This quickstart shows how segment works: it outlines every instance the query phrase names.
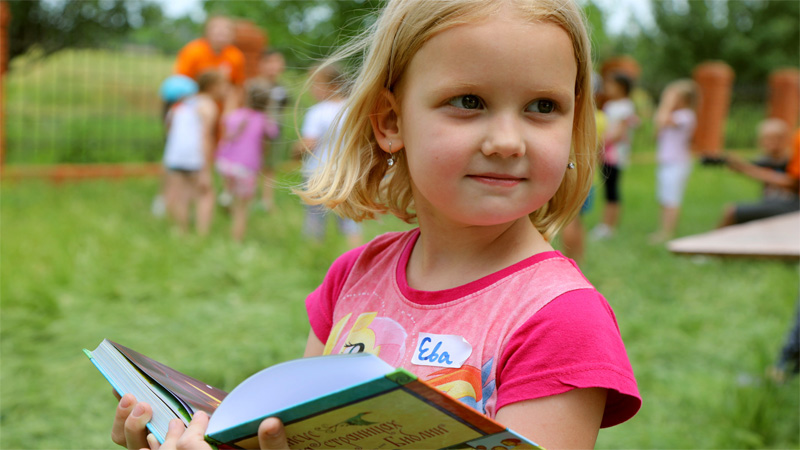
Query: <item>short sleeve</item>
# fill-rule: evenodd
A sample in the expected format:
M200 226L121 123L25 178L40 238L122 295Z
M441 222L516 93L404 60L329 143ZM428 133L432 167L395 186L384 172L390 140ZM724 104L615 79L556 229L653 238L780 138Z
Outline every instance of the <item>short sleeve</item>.
M578 388L604 388L608 390L606 405L601 427L610 427L623 422L634 416L641 406L641 399L631 366L626 353L613 312L604 298L595 289L582 289L563 294L544 307L514 332L502 354L497 369L498 411L504 406L512 403L559 394Z
M333 313L336 302L349 275L358 258L366 246L362 246L343 253L330 267L321 285L316 288L306 299L306 308L312 330L318 339L322 342L326 342L333 324Z

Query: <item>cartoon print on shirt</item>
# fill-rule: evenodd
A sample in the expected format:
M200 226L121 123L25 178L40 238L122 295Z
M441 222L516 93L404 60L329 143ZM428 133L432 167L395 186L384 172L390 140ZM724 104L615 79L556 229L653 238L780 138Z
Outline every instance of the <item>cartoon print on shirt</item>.
M480 371L476 367L465 365L458 369L444 369L433 373L425 381L451 396L479 411L485 413L485 402L493 393L495 389L495 380L488 381L492 371L493 358L489 358Z
M323 352L324 355L368 352L380 357L390 365L400 366L406 347L407 333L403 327L391 318L377 316L377 312L367 312L354 317L353 313L348 313L333 326ZM485 404L495 391L495 379L488 380L492 373L493 358L485 362L480 369L466 364L459 368L447 368L431 373L424 381L477 410L485 413Z
M386 362L395 366L399 365L405 352L405 346L407 334L403 327L391 318L383 317L378 317L376 312L368 312L361 314L352 322L352 313L349 313L333 326L325 347L322 354L339 354L368 352L380 357Z

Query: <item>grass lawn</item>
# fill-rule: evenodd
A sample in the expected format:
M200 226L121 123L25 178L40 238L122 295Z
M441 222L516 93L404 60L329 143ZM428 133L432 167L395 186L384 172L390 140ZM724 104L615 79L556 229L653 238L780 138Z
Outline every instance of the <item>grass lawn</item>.
M211 237L176 236L148 211L159 182L150 179L53 185L36 181L4 183L0 192L0 297L2 301L0 387L0 448L78 449L111 448L109 429L115 405L110 388L80 350L94 347L104 338L114 339L209 383L228 390L260 368L301 355L308 329L302 301L318 285L331 261L346 248L344 241L332 232L327 245L310 245L298 235L303 212L297 199L284 190L279 193L277 212L253 212L247 240L239 246L228 241L228 217L218 213ZM800 418L800 385L797 378L784 385L772 385L761 376L779 350L798 298L798 264L777 261L681 257L647 244L646 235L656 227L657 207L653 199L653 156L644 153L623 178L625 205L621 231L614 240L590 245L583 268L589 279L605 294L614 309L645 401L642 411L628 423L600 432L598 448L797 448ZM758 196L758 186L722 169L697 167L690 184L680 235L692 234L713 228L724 202ZM365 225L368 237L409 226L390 218ZM597 222L599 203L585 220L589 226Z

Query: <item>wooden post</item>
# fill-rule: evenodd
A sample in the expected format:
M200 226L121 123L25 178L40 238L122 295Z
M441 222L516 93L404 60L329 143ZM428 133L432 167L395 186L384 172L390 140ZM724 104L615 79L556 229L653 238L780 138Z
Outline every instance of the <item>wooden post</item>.
M234 45L241 50L245 57L245 74L246 78L251 78L258 74L260 60L263 49L267 47L268 41L265 33L252 22L245 20L237 20L235 23L235 36Z
M698 65L693 72L693 77L698 86L700 93L696 132L694 138L694 149L701 154L711 156L718 155L723 151L725 127L728 115L734 74L732 68L722 61L710 61Z
M800 70L792 68L788 68L775 71L770 75L769 80L770 94L769 101L768 116L771 118L778 118L784 120L791 130L798 126L798 121L800 113Z
M9 5L6 1L0 1L0 171L4 170L5 162L6 142L5 135L5 131L4 90L4 77L8 67L9 45L8 40L9 36L8 29L10 23L11 17Z

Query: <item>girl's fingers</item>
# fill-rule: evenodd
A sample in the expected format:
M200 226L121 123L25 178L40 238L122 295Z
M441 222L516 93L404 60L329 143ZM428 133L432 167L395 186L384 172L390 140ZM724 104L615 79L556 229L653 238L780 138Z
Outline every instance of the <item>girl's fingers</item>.
M193 415L193 416L189 426L186 430L185 437L192 441L196 440L203 441L209 420L209 416L205 412L199 411Z
M289 450L284 427L281 421L276 418L268 418L261 422L258 431L258 435L259 445L261 450Z
M118 445L126 447L125 432L124 428L126 420L130 415L136 404L136 400L134 396L130 394L127 394L121 398L116 409L116 411L111 433L112 441ZM119 397L115 391L115 395L119 398Z
M211 450L211 447L205 442L204 438L209 419L208 415L202 412L198 412L193 417L188 428L178 419L173 419L169 424L169 429L163 443L159 446L150 445L152 450L174 450L178 449L185 450Z
M143 450L159 450L161 446L156 437L155 437L152 433L147 435L147 440L149 447L149 449L140 449Z
M148 445L147 440L147 432L146 425L152 417L152 408L147 404L139 401L135 406L127 418L124 423L124 431L125 441L124 445L129 449L139 449Z
M162 444L158 444L157 439L152 434L148 435L148 441L151 450L173 450L177 449L178 443L182 437L186 429L180 419L174 419L169 422L168 431Z

